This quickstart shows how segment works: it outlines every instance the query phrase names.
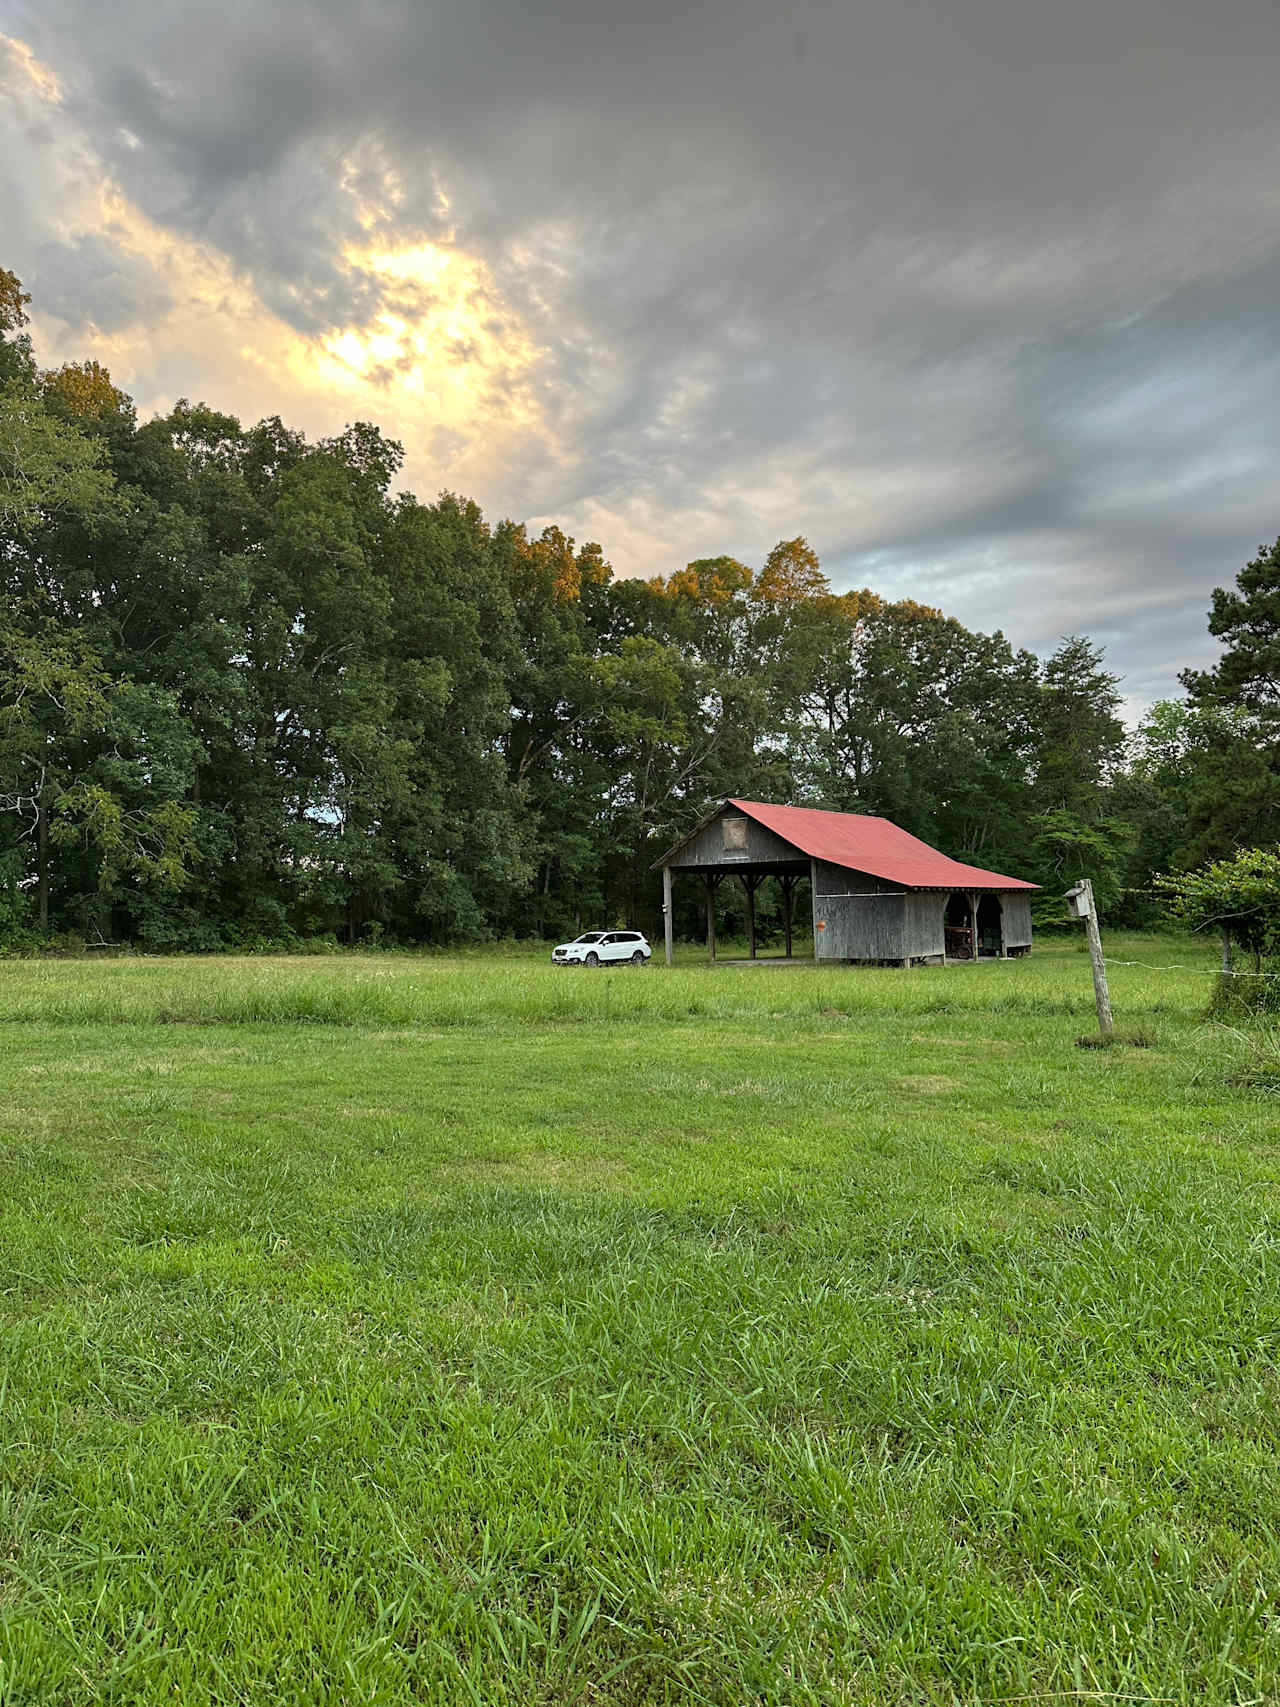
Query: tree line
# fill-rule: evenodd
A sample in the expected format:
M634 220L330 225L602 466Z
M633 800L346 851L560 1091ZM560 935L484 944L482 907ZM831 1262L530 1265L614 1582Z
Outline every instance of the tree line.
M333 937L343 942L445 943L504 935L557 935L600 922L656 927L658 898L649 862L727 794L882 814L957 857L1039 881L1051 897L1086 870L1109 917L1137 923L1154 917L1153 876L1280 840L1280 541L1215 595L1209 626L1225 647L1215 670L1184 676L1185 696L1156 705L1133 735L1121 723L1119 683L1090 639L1068 636L1047 660L914 601L833 589L803 537L781 541L756 569L723 555L651 579L614 577L599 545L484 517L472 501L448 492L430 504L395 489L402 448L366 422L314 443L273 416L252 426L200 403L139 424L133 403L92 360L42 372L25 329L27 298L13 273L0 277L0 947L77 938L179 952ZM696 930L691 894L676 926Z

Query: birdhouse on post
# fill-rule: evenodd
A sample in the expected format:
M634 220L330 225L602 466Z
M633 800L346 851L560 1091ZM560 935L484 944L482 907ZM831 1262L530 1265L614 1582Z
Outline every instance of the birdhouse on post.
M1077 920L1086 919L1090 916L1092 909L1091 885L1086 880L1081 880L1065 893L1064 898L1068 904L1069 917Z

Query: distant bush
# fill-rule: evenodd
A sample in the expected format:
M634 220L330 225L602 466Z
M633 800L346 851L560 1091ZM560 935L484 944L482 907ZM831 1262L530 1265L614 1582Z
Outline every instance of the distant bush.
M1222 1019L1245 1017L1262 1014L1280 1013L1280 956L1261 960L1256 968L1247 973L1242 970L1218 974L1210 1001L1210 1016Z
M1210 1006L1214 1015L1280 1011L1280 955L1280 848L1248 848L1193 871L1155 878L1153 887L1169 896L1173 915L1193 930L1222 935L1224 941L1244 949L1252 958L1251 968L1236 968L1220 975Z
M60 932L52 934L43 934L31 929L14 929L0 938L0 957L22 959L42 958L59 959L77 958L87 953L88 946L84 937L75 932Z
M1227 1026L1224 1032L1223 1062L1227 1084L1271 1096L1280 1095L1280 1021L1266 1020L1246 1026ZM1258 1012L1255 1008L1250 1014L1251 1019Z

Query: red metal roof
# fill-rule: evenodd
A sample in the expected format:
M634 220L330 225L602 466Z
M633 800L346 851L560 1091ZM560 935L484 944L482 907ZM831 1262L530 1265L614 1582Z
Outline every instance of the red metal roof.
M979 888L1032 891L1040 886L955 861L882 817L733 799L730 803L811 857L914 888L942 889Z

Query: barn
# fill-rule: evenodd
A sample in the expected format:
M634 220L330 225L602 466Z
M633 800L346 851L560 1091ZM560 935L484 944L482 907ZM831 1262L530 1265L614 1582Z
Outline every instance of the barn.
M750 956L756 958L755 893L766 877L776 878L782 890L787 958L792 954L793 903L797 887L806 877L810 882L815 950L817 960L907 965L1017 956L1029 953L1032 941L1030 899L1037 885L953 860L884 818L731 798L654 863L663 871L666 960L672 964L672 880L682 873L700 877L705 888L708 952L715 959L715 893L726 877L740 880L746 895Z

